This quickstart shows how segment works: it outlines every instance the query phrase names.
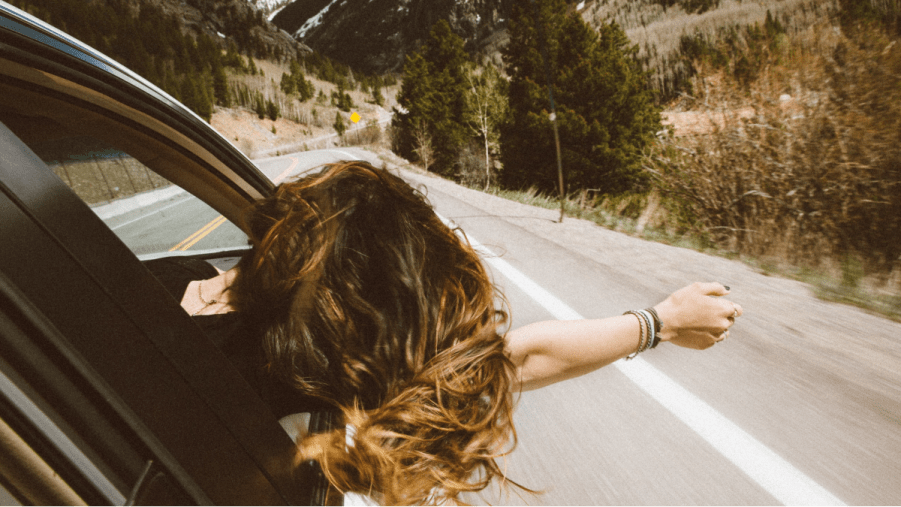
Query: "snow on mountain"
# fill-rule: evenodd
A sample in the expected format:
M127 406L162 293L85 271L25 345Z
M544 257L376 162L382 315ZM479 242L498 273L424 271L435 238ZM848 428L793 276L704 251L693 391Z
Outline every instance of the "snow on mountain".
M314 28L321 24L322 18L328 11L338 0L330 0L332 1L315 15L307 20L294 34L295 38L299 38L302 39L310 29Z
M274 15L285 6L294 0L248 0L248 2L271 18Z

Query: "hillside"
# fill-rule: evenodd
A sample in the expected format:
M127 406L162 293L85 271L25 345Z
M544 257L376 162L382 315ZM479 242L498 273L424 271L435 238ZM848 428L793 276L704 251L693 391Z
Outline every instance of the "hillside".
M432 26L440 19L448 21L454 33L463 38L470 53L496 50L491 46L497 31L503 28L508 0L459 1L455 0L346 0L340 3L335 0L303 0L287 5L272 18L274 23L317 51L354 69L369 73L398 72L402 70L405 55L417 50L425 41Z
M255 112L253 105L236 103L228 107L216 107L209 123L250 158L260 158L293 151L302 151L355 142L354 132L379 123L383 126L390 116L389 112L396 103L395 97L398 87L394 85L381 88L384 99L382 106L373 102L371 93L355 90L346 91L353 105L348 112L340 110L329 97L338 92L339 86L311 75L306 78L316 92L316 97L301 102L296 93L286 95L280 86L281 76L291 72L289 65L271 61L255 60L259 74L232 73L229 78L233 96L242 96L241 90L251 90L259 93L264 100L271 101L277 106L279 113L275 119ZM337 114L341 115L351 134L342 139L337 138L333 124ZM353 124L350 118L354 111L362 117L357 124Z
M691 74L689 56L683 54L689 39L696 39L712 45L731 37L738 49L747 50L746 27L765 24L768 13L784 27L790 36L833 18L838 8L837 0L762 0L751 2L739 0L721 0L714 3L710 9L703 12L687 12L678 4L666 8L663 0L590 0L583 3L580 12L587 23L596 28L612 19L625 29L629 39L639 47L637 56L652 74L652 84L666 98L672 98L682 91Z
M509 0L458 1L450 0L298 0L286 4L283 0L251 0L268 12L277 12L272 19L273 23L318 52L358 70L370 73L398 72L402 69L405 55L419 48L432 25L439 19L447 20L455 34L463 38L470 53L500 62L499 52L506 40L506 22L509 10ZM699 37L712 44L734 32L740 33L744 27L764 24L768 12L792 33L828 19L837 9L836 0L763 0L754 2L732 0L570 0L569 4L595 29L608 20L614 20L625 29L630 40L640 48L637 56L654 75L652 83L666 97L675 96L691 73L682 55L683 38ZM706 10L697 8L700 2Z

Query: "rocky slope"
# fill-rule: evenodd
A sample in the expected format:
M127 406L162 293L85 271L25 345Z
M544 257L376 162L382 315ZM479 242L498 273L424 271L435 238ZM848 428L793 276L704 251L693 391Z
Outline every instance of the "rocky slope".
M468 50L473 53L490 52L498 45L499 31L503 30L511 0L297 0L282 9L272 18L274 23L317 51L354 69L369 73L398 72L402 69L405 55L418 49L424 43L433 24L441 19L448 20L453 31L466 41Z
M224 41L235 40L242 49L250 50L258 56L275 58L281 60L295 59L310 52L309 48L267 20L264 12L246 0L132 0L133 4L140 5L146 2L160 6L166 13L173 14L183 21L185 29L197 32L204 32L216 39Z

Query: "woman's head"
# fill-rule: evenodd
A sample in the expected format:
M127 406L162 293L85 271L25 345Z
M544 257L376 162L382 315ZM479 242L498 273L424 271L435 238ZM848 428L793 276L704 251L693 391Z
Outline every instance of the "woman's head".
M262 329L271 371L306 393L338 406L356 428L355 445L346 450L343 436L337 434L312 447L323 449L317 457L337 487L346 490L372 490L390 502L423 502L434 485L448 495L483 487L499 471L493 460L513 434L510 386L513 370L497 328L506 321L493 287L473 249L439 219L423 196L395 175L360 161L329 165L321 173L280 185L274 195L255 204L247 217L253 249L240 263L234 304Z

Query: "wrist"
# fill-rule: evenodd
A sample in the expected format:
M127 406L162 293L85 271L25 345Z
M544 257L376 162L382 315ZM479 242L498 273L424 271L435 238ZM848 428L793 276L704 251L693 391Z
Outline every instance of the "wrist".
M653 307L661 323L661 328L658 334L660 341L669 341L675 337L677 328L675 314L675 310L672 305L666 300Z

